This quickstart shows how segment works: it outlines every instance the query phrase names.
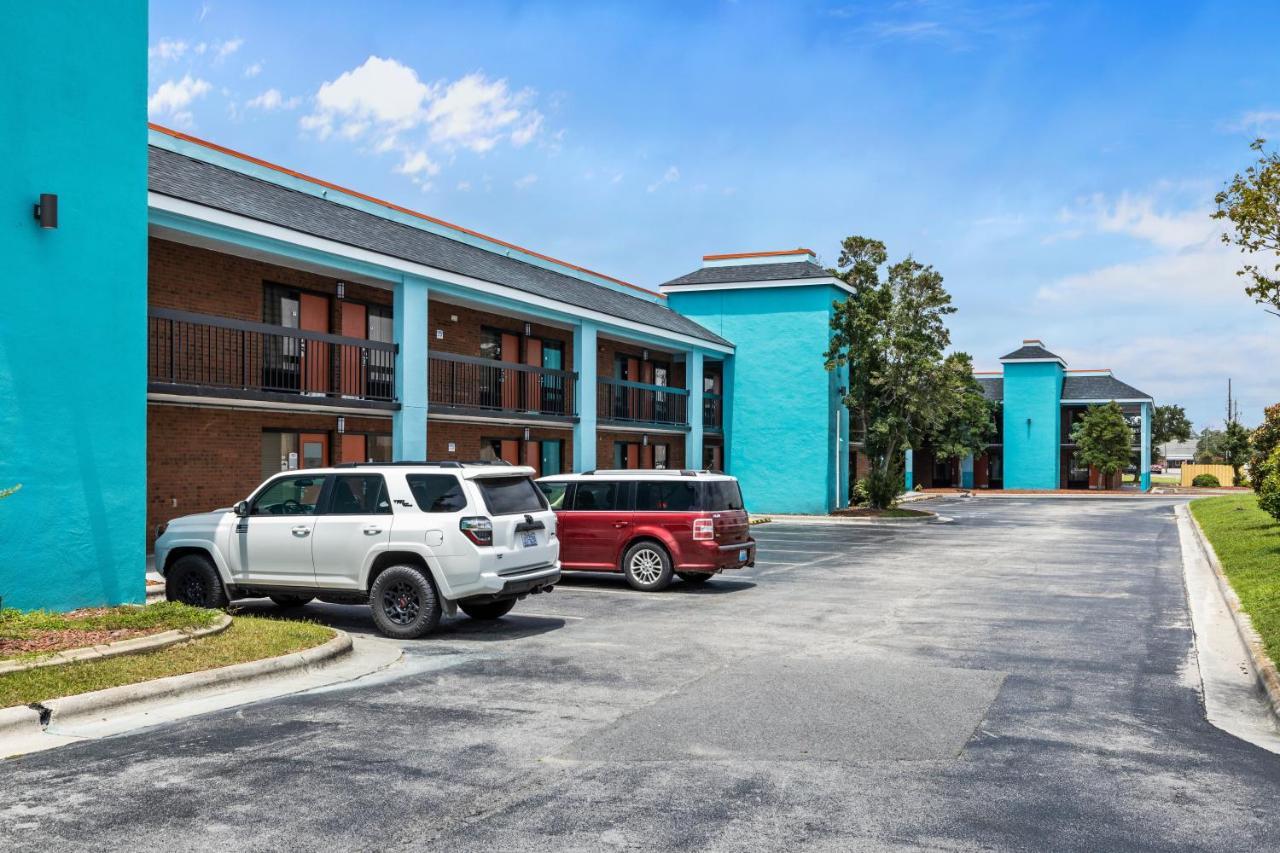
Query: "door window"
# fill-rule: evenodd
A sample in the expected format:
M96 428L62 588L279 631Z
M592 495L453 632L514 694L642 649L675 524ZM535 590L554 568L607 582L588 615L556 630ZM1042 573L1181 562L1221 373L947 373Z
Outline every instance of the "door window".
M272 483L254 499L251 509L251 515L314 515L324 481L324 477L310 476L283 477Z
M304 434L300 435L301 453L301 467L305 468L324 467L327 463L327 437L319 434Z
M606 481L599 482L578 482L574 493L572 509L576 511L609 511L621 509L622 483Z
M380 475L342 475L335 477L331 493L327 514L351 515L391 514L392 510L389 499L384 478Z
M655 469L664 469L668 468L669 448L668 444L657 444L653 446L654 460L653 458L653 465Z
M431 513L446 513L459 512L465 509L467 503L459 482L455 476L441 474L415 475L405 477L420 511Z

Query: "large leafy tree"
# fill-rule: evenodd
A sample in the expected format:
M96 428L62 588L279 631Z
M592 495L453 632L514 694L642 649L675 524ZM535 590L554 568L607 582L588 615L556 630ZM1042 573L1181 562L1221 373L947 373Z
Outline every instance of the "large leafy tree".
M1077 446L1077 452L1084 463L1097 469L1107 481L1130 462L1132 431L1119 404L1113 401L1105 404L1090 406L1072 428L1072 437Z
M1225 440L1225 432L1206 426L1201 432L1196 445L1195 462L1201 464L1211 464L1223 462L1225 458L1224 444Z
M1241 468L1250 459L1250 437L1251 431L1238 421L1233 419L1228 424L1223 434L1222 453L1225 462L1233 468L1233 485L1238 486L1242 484Z
M861 235L845 238L834 274L852 288L854 294L835 305L830 345L825 358L829 371L847 367L849 376L845 401L850 410L854 432L862 435L871 468L865 483L869 504L877 509L891 506L902 486L904 449L919 445L929 434L940 435L954 446L972 447L984 426L974 421L960 427L947 420L977 418L981 410L983 425L990 425L990 413L972 376L968 355L943 356L951 340L944 319L955 311L938 271L909 257L890 265L884 243Z
M948 386L939 397L940 407L927 421L925 438L940 458L951 458L982 454L995 435L994 406L983 394L981 386L973 375L972 358L966 353L952 353L945 358L939 372L940 380Z
M1186 415L1184 408L1178 405L1154 406L1152 413L1151 436L1151 456L1153 460L1158 458L1158 448L1166 443L1173 442L1188 441L1192 433L1192 425Z
M1261 253L1265 259L1246 264L1237 274L1250 280L1245 291L1259 303L1280 309L1280 227L1280 152L1265 150L1265 139L1256 139L1250 148L1258 154L1258 160L1241 174L1236 174L1223 190L1216 194L1217 211L1213 214L1213 218L1230 221L1234 233L1223 233L1223 243L1234 244L1245 254Z
M1268 463L1273 453L1280 445L1280 403L1265 408L1263 422L1254 430L1250 438L1250 457L1249 464L1251 484L1255 491L1260 493L1264 476L1261 472L1262 467Z

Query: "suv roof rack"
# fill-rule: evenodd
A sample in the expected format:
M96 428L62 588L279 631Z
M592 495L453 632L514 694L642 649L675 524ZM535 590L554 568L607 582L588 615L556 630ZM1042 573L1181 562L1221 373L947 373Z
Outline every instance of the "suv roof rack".
M705 469L594 469L582 472L582 475L590 475L607 474L611 475L624 474L654 474L676 476L696 476L700 474L714 474L721 473Z
M337 468L384 467L398 467L403 466L457 468L485 466L512 466L509 462L502 460L487 461L483 460L424 460L418 461L406 460L389 462L346 462L331 466Z

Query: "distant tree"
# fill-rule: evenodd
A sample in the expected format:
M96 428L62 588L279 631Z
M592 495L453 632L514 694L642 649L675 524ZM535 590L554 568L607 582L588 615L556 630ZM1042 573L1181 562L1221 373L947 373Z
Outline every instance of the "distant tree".
M1159 448L1166 443L1188 441L1192 433L1192 425L1186 415L1183 407L1178 405L1166 405L1153 407L1151 429L1151 460L1159 459Z
M1250 146L1258 155L1258 160L1242 174L1237 173L1224 189L1215 195L1217 209L1213 218L1230 222L1235 234L1224 233L1221 238L1224 243L1237 245L1243 254L1263 253L1269 256L1263 264L1247 263L1237 274L1250 280L1245 292L1260 303L1280 310L1280 258L1275 257L1280 251L1280 152L1264 150L1266 140L1258 138Z
M1275 449L1280 446L1280 403L1265 408L1263 421L1253 432L1250 439L1250 456L1249 465L1251 485L1256 492L1260 492L1263 475L1259 472L1263 465L1267 463Z
M970 370L967 356L943 357L951 341L944 319L955 311L938 271L909 257L886 267L887 251L883 242L858 235L844 239L836 268L831 273L853 288L852 296L835 304L830 345L824 357L827 370L848 367L849 379L845 398L853 423L852 432L861 434L871 468L866 479L867 502L874 508L890 507L903 487L904 450L920 443L932 429L939 429L946 419L977 410L969 396L973 386L958 380L959 373ZM971 443L961 434L959 444Z
M1234 419L1228 423L1223 435L1222 452L1224 461L1233 468L1233 485L1239 487L1243 481L1241 473L1242 468L1250 458L1250 439L1251 431L1238 421Z
M1129 463L1131 456L1132 431L1119 404L1113 401L1105 404L1090 406L1072 428L1072 437L1077 446L1077 453L1084 463L1098 470L1103 476L1105 482L1109 482L1115 473L1121 470Z
M1225 453L1223 447L1225 439L1225 433L1221 430L1217 430L1206 426L1201 432L1196 445L1195 462L1199 464L1209 464L1220 463L1225 460Z

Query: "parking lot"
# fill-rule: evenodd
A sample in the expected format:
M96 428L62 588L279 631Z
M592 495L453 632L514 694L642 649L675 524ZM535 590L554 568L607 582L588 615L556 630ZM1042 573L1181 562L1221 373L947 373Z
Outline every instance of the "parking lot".
M677 582L663 594L634 593L618 576L569 576L553 594L528 598L498 625L452 618L436 636L405 644L406 658L398 667L352 684L194 718L151 730L28 756L0 765L0 836L13 848L347 849L558 850L659 849L1274 849L1274 805L1280 796L1280 758L1236 740L1204 722L1171 500L956 500L935 502L952 523L885 525L774 523L756 527L759 564L697 588ZM306 615L373 637L367 609L312 604Z

